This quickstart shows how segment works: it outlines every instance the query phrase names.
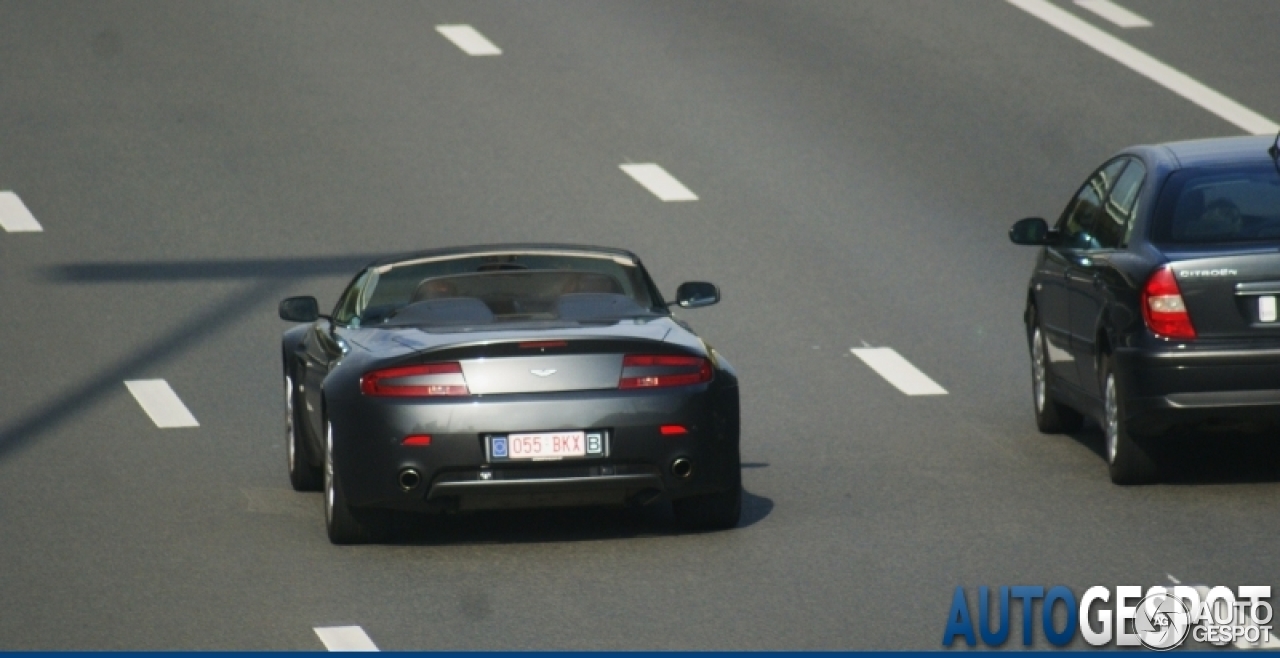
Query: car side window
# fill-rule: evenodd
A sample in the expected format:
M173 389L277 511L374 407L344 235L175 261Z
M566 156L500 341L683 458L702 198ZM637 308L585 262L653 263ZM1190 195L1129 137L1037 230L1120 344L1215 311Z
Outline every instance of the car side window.
M1058 223L1058 230L1061 236L1060 245L1067 248L1085 250L1103 248L1098 238L1098 226L1102 210L1103 201L1128 162L1128 158L1120 158L1107 163L1089 178L1066 209Z
M1118 248L1127 244L1128 236L1136 208L1136 201L1146 173L1144 165L1136 159L1130 159L1127 166L1116 180L1104 205L1104 209L1096 225L1096 237L1102 248Z

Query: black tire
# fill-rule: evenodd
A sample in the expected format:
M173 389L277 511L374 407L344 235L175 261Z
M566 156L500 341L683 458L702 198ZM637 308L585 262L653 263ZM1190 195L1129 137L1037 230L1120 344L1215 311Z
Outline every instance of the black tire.
M302 433L306 431L305 426L300 422L301 417L296 406L296 386L290 372L285 372L285 404L287 465L291 485L295 491L321 491L323 484L323 471L321 467L314 466L310 443L304 439Z
M731 487L725 491L674 500L671 506L677 522L683 529L700 531L711 530L724 530L736 527L740 520L742 495L740 460L736 456L732 463Z
M1124 485L1146 484L1156 482L1159 476L1158 466L1152 458L1148 448L1135 441L1124 420L1126 403L1124 392L1117 382L1109 357L1104 363L1102 375L1102 385L1104 393L1104 415L1103 419L1104 441L1104 456L1108 462L1110 478L1114 484Z
M353 510L346 501L340 480L333 466L333 434L331 426L326 419L325 431L324 487L326 528L329 539L333 544L342 545L361 544L380 540L384 537L387 526L379 510Z
M1040 432L1052 434L1078 431L1083 426L1084 416L1079 412L1053 399L1051 391L1053 382L1048 360L1044 334L1038 323L1038 318L1033 316L1030 344L1032 380L1033 408L1037 427Z

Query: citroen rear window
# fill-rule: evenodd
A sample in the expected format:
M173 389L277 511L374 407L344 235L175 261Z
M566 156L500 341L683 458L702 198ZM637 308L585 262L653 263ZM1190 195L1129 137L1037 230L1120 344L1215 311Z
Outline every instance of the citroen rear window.
M1161 193L1156 209L1154 239L1156 243L1199 244L1280 242L1280 173L1272 163L1264 161L1227 167L1195 168L1180 170L1170 176Z

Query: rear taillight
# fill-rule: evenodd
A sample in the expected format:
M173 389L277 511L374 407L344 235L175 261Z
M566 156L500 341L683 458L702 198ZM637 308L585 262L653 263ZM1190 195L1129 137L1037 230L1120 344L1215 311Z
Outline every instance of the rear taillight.
M407 397L462 396L468 395L469 391L459 363L436 363L387 368L366 373L361 379L360 386L363 394L373 396Z
M619 389L656 388L680 386L704 383L712 380L712 369L709 360L703 357L675 355L626 355L623 360L623 368L619 385Z
M1196 334L1175 277L1170 267L1166 265L1154 272L1148 280L1142 292L1141 303L1144 318L1148 328L1160 338L1194 339Z

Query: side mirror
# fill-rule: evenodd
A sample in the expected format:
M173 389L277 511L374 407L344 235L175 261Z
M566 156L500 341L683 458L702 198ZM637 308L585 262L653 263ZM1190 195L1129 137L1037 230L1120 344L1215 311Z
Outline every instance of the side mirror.
M315 322L319 317L318 301L312 296L300 296L285 299L279 303L279 315L281 319L292 322Z
M720 293L714 284L706 282L684 282L678 288L676 294L676 303L683 308L698 308L712 305L720 301Z
M1051 243L1049 227L1043 218L1026 218L1016 222L1009 231L1009 240L1015 244L1022 245L1046 245Z

